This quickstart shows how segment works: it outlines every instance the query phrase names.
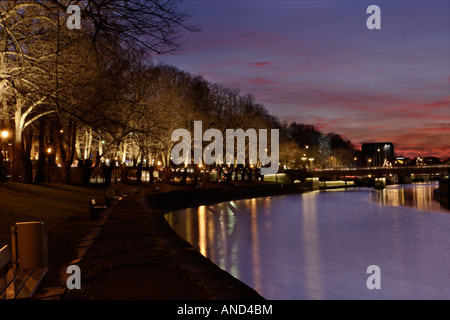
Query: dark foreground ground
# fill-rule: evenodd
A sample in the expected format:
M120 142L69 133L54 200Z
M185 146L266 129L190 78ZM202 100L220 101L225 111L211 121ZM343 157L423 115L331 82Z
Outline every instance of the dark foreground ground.
M131 194L114 203L104 211L99 221L93 224L87 229L83 238L71 248L67 246L68 242L53 243L48 257L58 256L57 252L65 252L66 259L55 259L50 262L49 272L33 299L134 300L257 300L264 299L252 289L221 269L204 257L188 243L174 232L164 218L162 212L172 209L198 204L268 193L279 193L284 191L259 189L255 191L247 186L242 187L234 186L226 192L221 189L199 191L173 190L169 187L160 186L159 190L136 190L137 195ZM81 289L67 290L66 281L70 274L66 274L67 267L72 264L79 265L81 272Z

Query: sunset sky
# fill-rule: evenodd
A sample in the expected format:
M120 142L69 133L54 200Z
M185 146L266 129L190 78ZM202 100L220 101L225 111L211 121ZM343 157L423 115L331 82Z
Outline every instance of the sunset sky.
M283 120L314 125L325 133L335 132L343 135L357 145L366 142L393 142L397 153L412 157L433 155L449 158L450 124L449 88L450 84L450 18L449 2L445 0L431 1L237 1L185 0L181 6L192 13L190 23L199 25L202 31L186 34L184 50L174 54L155 57L155 61L173 65L192 74L201 74L208 80L239 89L242 94L253 93L257 101L263 104L271 114ZM376 3L381 9L381 30L370 30L366 27L367 7Z

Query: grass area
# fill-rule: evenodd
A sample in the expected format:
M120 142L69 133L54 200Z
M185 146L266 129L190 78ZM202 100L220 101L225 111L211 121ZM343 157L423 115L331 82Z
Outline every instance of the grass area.
M6 244L10 244L10 229L16 222L37 221L43 221L47 230L58 237L71 232L70 229L91 225L90 220L88 206L89 199L94 198L98 200L104 200L104 190L67 185L51 184L36 185L10 182L0 183L0 247Z

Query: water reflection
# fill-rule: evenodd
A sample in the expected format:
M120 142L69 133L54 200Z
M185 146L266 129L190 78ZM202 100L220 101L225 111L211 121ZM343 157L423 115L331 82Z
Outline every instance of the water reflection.
M432 195L435 184L419 184L406 186L391 186L381 192L367 187L344 191L311 192L297 195L258 198L228 202L173 212L165 216L173 228L203 254L223 269L252 287L267 299L450 299L448 266L450 247L449 229L450 215L434 201ZM373 264L379 265L382 272L382 290L368 290L366 286L366 268Z
M257 203L255 198L246 201L249 203L251 215L251 244L253 249L252 252L252 261L254 273L253 274L253 279L254 289L258 292L263 292L262 280L261 263L260 252L259 231L258 222L257 224L258 218L258 208Z
M198 209L198 227L199 241L198 239L199 246L199 250L202 255L207 256L208 251L207 250L207 244L206 225L206 207L201 205Z
M304 246L303 255L304 253L304 263L303 267L307 276L303 279L306 283L306 297L315 297L318 299L324 299L319 293L323 292L323 282L321 268L319 258L320 245L318 237L318 228L316 198L318 191L303 196L301 200L302 206L302 220L303 230L302 234Z
M386 189L375 191L371 193L371 201L384 205L397 206L409 206L423 211L450 212L446 208L437 201L434 200L433 194L434 190L438 187L438 183L414 183L416 184L388 186Z

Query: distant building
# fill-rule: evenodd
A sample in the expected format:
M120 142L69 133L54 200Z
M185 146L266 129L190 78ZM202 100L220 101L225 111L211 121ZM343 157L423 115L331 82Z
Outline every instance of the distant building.
M400 166L405 166L412 165L413 163L412 159L406 157L400 156L395 158L395 165ZM414 163L415 165L415 162Z
M423 158L419 158L421 163L419 164L424 165L428 165L441 164L441 161L436 157L425 157Z
M361 147L362 155L366 162L367 166L391 166L395 163L394 147L393 143L389 142L382 142L380 143L363 143Z

